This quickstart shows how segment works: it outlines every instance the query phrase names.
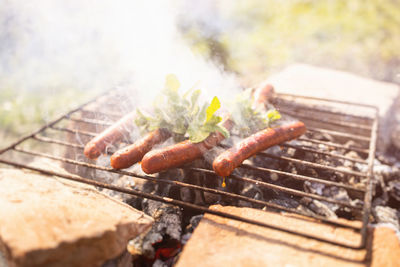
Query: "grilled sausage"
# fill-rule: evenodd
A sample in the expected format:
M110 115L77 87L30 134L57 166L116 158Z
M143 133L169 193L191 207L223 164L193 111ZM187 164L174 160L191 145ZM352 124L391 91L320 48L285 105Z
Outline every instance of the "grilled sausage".
M256 89L255 90L253 94L255 101L255 105L264 105L273 98L275 93L272 85L268 83L264 83L266 84L263 84Z
M138 162L142 159L144 155L152 149L154 145L161 143L168 139L171 135L168 130L164 129L158 129L148 133L143 137L132 144L119 150L112 155L110 159L112 168L119 169L127 168Z
M142 160L141 166L143 171L148 174L151 174L162 171L172 168L177 167L190 162L196 159L201 158L204 153L215 146L223 140L224 136L218 132L214 132L209 135L204 141L197 143L193 143L188 140L182 142L156 150L151 151L144 156ZM233 127L233 123L230 119L226 119L223 124L224 127L229 130Z
M135 117L136 112L131 112L122 118L114 124L103 131L86 144L84 150L84 154L87 158L92 159L97 159L106 149L107 145L115 143L122 140L124 136L128 133L128 129L130 125L133 125L134 115Z
M239 166L244 160L256 154L257 153L277 144L294 139L305 133L306 129L304 123L298 121L275 128L268 128L260 131L244 139L231 148L220 154L213 162L213 169L219 176L225 177L231 174L235 168Z

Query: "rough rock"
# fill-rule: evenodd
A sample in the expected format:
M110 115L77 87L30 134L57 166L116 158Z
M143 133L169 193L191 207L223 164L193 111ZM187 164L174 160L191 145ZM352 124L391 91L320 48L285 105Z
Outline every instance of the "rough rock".
M373 80L359 76L346 72L323 68L302 64L295 64L288 67L282 71L269 77L267 81L273 84L278 93L284 93L317 97L346 101L377 106L380 112L380 145L377 149L385 150L391 141L398 144L398 136L392 135L395 131L399 131L400 115L399 86L395 84Z
M399 241L393 231L379 230L374 231L374 240L379 240L372 245L373 249L355 250L329 244L288 233L215 216L206 214L184 248L176 267L193 266L200 262L202 266L367 266L370 260L375 264L370 266L388 266L399 263L395 259L400 253ZM273 225L307 233L328 239L355 245L358 244L360 235L350 230L316 222L311 219L300 218L299 216L281 214L248 208L226 207L217 205L210 208L255 220L267 222ZM385 244L386 248L381 248L380 243L387 238L390 242ZM347 222L355 225L360 222ZM345 224L345 220L340 220Z
M93 187L59 178L11 169L0 169L0 248L4 254L10 266L98 266L108 259L115 258L124 251L129 240L146 231L151 227L153 219L123 203L118 201L99 192Z
M400 266L400 237L396 234L395 230L390 227L386 226L379 226L374 228L372 232L372 238L373 242L372 244L372 248L370 252L371 256L370 261L370 267L391 267Z

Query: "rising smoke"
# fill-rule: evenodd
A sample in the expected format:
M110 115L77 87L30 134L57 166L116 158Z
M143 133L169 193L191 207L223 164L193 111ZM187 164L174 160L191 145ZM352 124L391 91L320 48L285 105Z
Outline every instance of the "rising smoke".
M8 87L29 90L36 90L40 88L51 88L55 90L68 90L72 88L82 90L94 90L103 91L118 85L135 90L138 98L148 101L162 88L166 74L175 73L181 81L183 87L188 88L200 80L200 87L211 95L218 95L222 100L228 98L237 88L235 78L221 72L221 68L193 54L182 38L177 28L176 17L182 5L179 1L140 1L122 0L118 1L104 0L66 0L62 1L42 0L35 1L15 0L2 0L0 6L0 88Z

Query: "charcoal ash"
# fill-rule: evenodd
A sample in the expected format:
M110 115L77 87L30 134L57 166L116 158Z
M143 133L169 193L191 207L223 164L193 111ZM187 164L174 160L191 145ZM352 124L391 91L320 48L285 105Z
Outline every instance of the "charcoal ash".
M306 135L307 137L315 139L322 141L332 142L335 141L335 138L331 135L327 133L315 132L307 132Z
M390 224L398 230L396 231L400 231L400 210L397 210L393 208L386 206L382 206L378 205L373 207L372 212L373 215L376 223L385 223Z
M139 236L129 242L128 246L128 250L133 256L133 257L139 261L143 261L152 262L159 258L161 261L168 260L167 253L170 253L170 257L175 256L181 248L182 222L182 212L179 207L166 204L151 200L145 199L142 202L142 210L147 214L153 217L155 221L151 229L144 235ZM175 248L178 251L174 251Z
M193 233L194 230L196 229L200 222L203 217L203 216L201 213L200 215L196 215L190 218L190 222L189 223L185 228L184 234L182 236L181 241L182 245L185 245L190 238Z
M389 182L387 187L389 192L390 196L391 197L395 200L400 203L400 180L394 180Z
M252 183L247 183L244 187L242 191L241 190L241 195L244 196L248 197L252 199L259 200L263 201L264 199L263 192L260 187ZM240 207L251 207L260 209L264 206L261 204L251 203L247 201L241 200L239 200L237 204Z
M315 214L321 216L331 219L337 219L338 217L335 212L334 210L337 209L336 205L326 202L313 199L306 198L302 199L302 204L307 205L305 206Z
M279 193L276 197L270 200L269 202L283 207L285 208L294 209L300 209L298 208L302 205L301 204L298 200L298 199L288 195L287 194Z

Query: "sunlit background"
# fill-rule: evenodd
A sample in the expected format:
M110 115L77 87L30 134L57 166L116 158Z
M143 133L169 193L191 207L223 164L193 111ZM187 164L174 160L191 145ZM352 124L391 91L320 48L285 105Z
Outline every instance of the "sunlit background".
M212 87L233 89L237 87L256 85L270 75L293 63L298 62L347 71L371 78L400 84L400 0L275 0L131 1L127 0L111 1L68 0L50 1L1 0L0 5L0 138L5 141L1 147L45 123L49 120L100 93L116 86L132 86L140 88L143 95L148 88L157 91L166 73L175 72L189 84L200 79Z

